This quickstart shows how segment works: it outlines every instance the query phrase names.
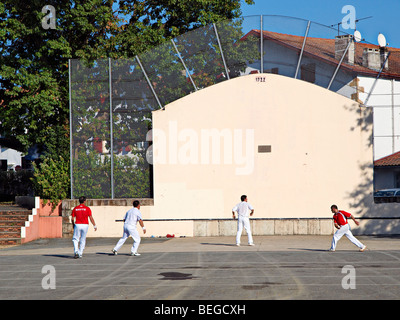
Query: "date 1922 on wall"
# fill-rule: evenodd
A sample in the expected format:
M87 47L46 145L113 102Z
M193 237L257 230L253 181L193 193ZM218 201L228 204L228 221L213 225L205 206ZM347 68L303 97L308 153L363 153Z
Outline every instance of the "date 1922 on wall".
M255 78L256 82L266 82L266 77L264 76L258 76Z

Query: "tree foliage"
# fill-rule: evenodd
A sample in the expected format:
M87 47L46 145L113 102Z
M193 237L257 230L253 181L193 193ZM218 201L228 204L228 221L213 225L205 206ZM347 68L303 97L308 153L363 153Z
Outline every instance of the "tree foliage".
M38 166L34 163L34 176L32 179L35 193L44 199L48 199L52 204L52 209L54 209L61 200L69 197L69 161L66 161L61 155L57 158L48 157Z
M55 162L63 161L58 167L68 167L69 149L69 122L68 59L80 59L90 65L96 60L109 57L116 59L133 57L174 37L210 23L239 17L241 13L239 0L103 0L77 0L73 1L55 0L50 2L56 11L55 29L43 29L42 20L48 13L42 11L44 4L41 0L1 0L0 5L0 132L8 138L17 140L22 146L23 152L27 151L30 146L35 145ZM68 189L68 182L63 180L64 189ZM253 0L246 0L250 5Z

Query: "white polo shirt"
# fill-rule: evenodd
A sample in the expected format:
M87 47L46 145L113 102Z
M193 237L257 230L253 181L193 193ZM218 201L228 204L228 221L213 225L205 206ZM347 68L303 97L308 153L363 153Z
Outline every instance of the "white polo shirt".
M241 202L235 206L232 210L234 213L235 211L237 212L239 217L249 217L249 212L254 209L248 202L244 201Z
M127 211L124 220L126 221L124 222L126 225L135 226L136 226L137 222L142 219L141 213L138 209L134 207Z

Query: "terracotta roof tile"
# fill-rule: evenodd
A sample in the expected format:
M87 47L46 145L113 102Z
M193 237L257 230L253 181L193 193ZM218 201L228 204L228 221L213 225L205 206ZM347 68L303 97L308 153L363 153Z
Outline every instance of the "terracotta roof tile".
M386 156L382 158L375 161L374 162L374 166L400 166L400 151L398 152L397 152L388 156Z

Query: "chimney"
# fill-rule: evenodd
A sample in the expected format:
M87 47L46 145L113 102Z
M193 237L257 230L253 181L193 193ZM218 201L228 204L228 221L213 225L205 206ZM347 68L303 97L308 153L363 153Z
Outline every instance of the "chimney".
M363 53L363 66L374 70L380 70L382 66L386 59L386 63L384 64L384 69L388 69L389 65L387 58L388 54L388 51L386 47L380 47L379 49L377 48L364 48Z
M354 64L355 46L353 39L353 35L341 35L335 37L335 59L340 60L342 57L350 41L351 41L350 47L349 48L343 60L344 63L353 64Z

